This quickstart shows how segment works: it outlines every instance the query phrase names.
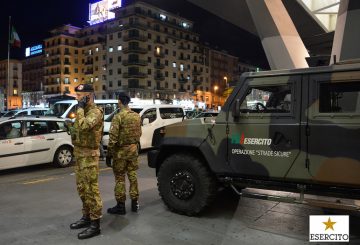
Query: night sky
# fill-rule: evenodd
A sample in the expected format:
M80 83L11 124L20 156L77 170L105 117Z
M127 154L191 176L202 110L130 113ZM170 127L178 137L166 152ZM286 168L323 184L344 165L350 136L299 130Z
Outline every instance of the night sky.
M20 59L24 58L25 47L41 43L44 38L49 37L49 30L63 24L70 24L81 27L87 24L88 16L88 6L90 2L97 2L97 0L59 0L55 1L51 0L24 0L22 1L14 0L9 4L1 5L0 26L0 59L7 59L8 22L8 16L12 15L12 23L16 29L21 39L22 48L11 48L11 58L16 58ZM177 14L195 22L195 31L200 33L201 41L207 42L213 47L228 50L232 54L239 57L244 62L253 64L265 68L267 67L266 58L259 39L255 36L247 32L240 29L184 0L143 0L143 1ZM135 1L133 0L123 0L123 5Z

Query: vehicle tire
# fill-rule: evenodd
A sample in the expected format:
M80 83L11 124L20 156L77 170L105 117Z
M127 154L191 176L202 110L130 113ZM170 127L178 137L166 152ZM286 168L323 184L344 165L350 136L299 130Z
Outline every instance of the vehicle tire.
M61 147L57 149L56 153L55 153L53 162L57 167L61 167L62 168L70 166L73 160L73 157L72 148L68 146L61 146Z
M209 205L214 198L217 192L217 181L202 162L194 156L182 154L175 154L165 159L158 172L158 187L159 193L164 202L169 209L174 212L191 216L199 214L205 207Z

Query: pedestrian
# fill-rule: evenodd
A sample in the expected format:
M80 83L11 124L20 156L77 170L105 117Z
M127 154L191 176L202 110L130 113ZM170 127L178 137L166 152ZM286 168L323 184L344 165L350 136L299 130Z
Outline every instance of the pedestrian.
M102 215L102 201L100 196L98 179L99 173L99 160L100 152L99 148L103 129L103 112L102 108L95 105L94 101L93 86L90 84L80 84L74 89L77 95L78 107L74 124L69 127L73 145L74 145L74 154L76 161L74 169L76 177L77 190L83 205L82 210L83 215L81 219L70 225L70 229L76 229L87 228L78 234L78 239L86 239L100 234L100 219Z
M109 139L106 163L108 166L112 166L115 179L115 186L114 190L117 203L114 207L108 209L107 212L111 214L119 214L123 215L126 213L125 204L126 197L125 178L125 174L127 174L130 184L129 194L131 199L131 209L133 212L137 212L139 208L138 200L139 196L137 177L136 171L138 168L138 146L141 134L141 122L139 114L132 111L128 106L131 98L125 93L122 92L118 94L119 108L119 113L116 114L112 120L109 135Z

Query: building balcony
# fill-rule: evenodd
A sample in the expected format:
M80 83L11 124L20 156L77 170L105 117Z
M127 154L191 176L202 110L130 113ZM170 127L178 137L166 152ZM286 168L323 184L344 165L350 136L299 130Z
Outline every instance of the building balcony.
M124 60L123 63L124 66L134 65L137 66L145 66L147 65L147 61L143 60Z
M92 70L87 70L83 73L86 75L88 75L93 74L93 70L91 69Z
M161 81L165 80L165 78L163 74L156 74L154 77L155 80L157 81Z
M193 70L192 73L194 76L200 75L203 73L201 71L197 70Z
M125 73L123 74L123 78L146 78L147 76L147 74L140 72L128 72L130 73Z
M179 92L187 92L187 90L185 89L181 89L180 87Z
M165 65L160 63L158 64L159 63L155 63L154 66L155 69L164 69L165 67Z
M203 51L199 49L193 49L192 52L193 53L203 54Z
M188 82L189 81L185 78L184 77L180 77L178 80L180 84L184 84Z
M147 41L148 38L146 36L142 35L127 35L129 36L124 36L123 40L126 41L138 40L139 41Z
M154 43L162 44L165 44L165 41L161 39L156 39L155 38Z
M130 53L136 53L145 54L149 51L147 49L138 47L131 47L127 48L124 48L123 51L125 54Z
M204 64L204 62L200 60L195 59L197 60L193 59L192 62L192 63L203 64Z
M197 86L201 84L201 81L199 80L193 80L192 83L194 86Z
M93 65L93 61L91 60L87 61L86 60L84 64L87 65Z
M71 62L68 61L67 63L65 60L64 65L71 65Z
M180 56L179 58L178 56L178 60L184 60L185 61L190 59L184 56Z
M165 53L161 52L160 53L156 52L154 53L155 57L162 58L164 58L165 57Z
M184 45L180 45L179 47L178 45L178 49L184 50L188 50L189 48Z
M148 29L147 25L137 22L138 23L134 22L136 23L132 22L134 23L129 23L124 25L122 28L124 30L131 29L135 29L133 28L144 30L144 31Z
M167 35L168 37L173 39L180 40L181 39L179 35L174 34L170 33L167 33Z
M65 55L69 56L70 55L72 54L68 51L65 51L64 54Z
M70 75L72 73L69 71L65 70L64 73L66 75Z

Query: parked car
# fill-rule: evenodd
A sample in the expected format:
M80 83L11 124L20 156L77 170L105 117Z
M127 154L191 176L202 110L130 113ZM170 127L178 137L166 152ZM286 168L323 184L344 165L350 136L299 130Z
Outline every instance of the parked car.
M141 116L142 126L142 135L140 139L140 144L139 149L144 149L152 147L152 137L155 129L168 125L180 122L184 119L185 115L184 110L181 106L167 105L161 104L163 105L155 105L135 106L131 106L131 109L136 112ZM111 122L114 116L117 112L117 111L107 118L104 123L104 135L102 141L105 151L108 145L109 137L109 133Z
M13 110L9 111L3 115L2 116L3 118L7 118L15 116L23 116L32 115L37 116L44 115L46 111L48 111L49 108L25 108L27 109L23 109Z
M52 105L45 114L45 115L50 116L55 116L64 118L68 118L72 119L76 117L77 104L78 104L77 100L62 100L64 101L59 101ZM118 108L118 100L95 100L94 103L103 108L104 114L104 119L105 119Z
M220 113L218 112L212 112L208 111L210 112L202 112L195 116L195 118L204 118L211 117L215 117Z
M39 117L15 117L0 122L0 170L52 162L59 167L66 167L70 165L73 159L73 146L71 143L71 138L66 131L64 119L59 118Z

